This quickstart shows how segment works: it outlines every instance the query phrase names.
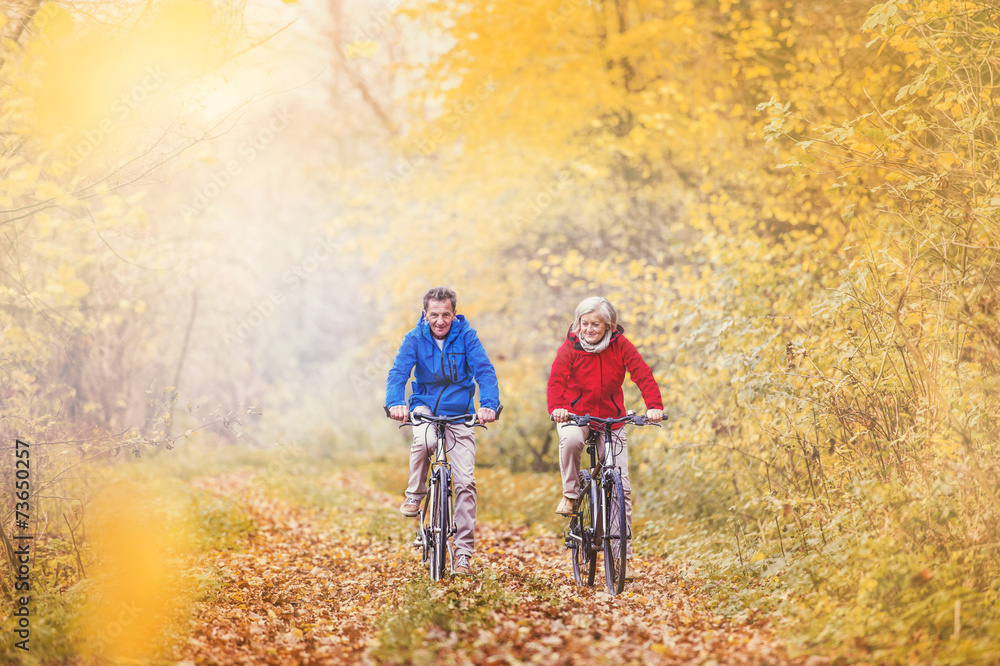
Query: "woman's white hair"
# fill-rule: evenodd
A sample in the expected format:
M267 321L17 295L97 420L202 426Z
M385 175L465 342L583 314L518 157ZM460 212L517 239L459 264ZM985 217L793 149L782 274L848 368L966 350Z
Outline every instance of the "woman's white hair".
M581 318L585 315L592 313L597 313L612 331L617 325L618 321L618 314L615 308L607 298L595 296L585 299L580 302L576 308L574 316L573 332L578 333L580 329Z

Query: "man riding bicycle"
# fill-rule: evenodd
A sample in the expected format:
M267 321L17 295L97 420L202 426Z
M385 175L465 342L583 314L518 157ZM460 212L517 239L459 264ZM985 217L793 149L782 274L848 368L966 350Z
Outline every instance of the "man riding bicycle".
M460 415L475 412L481 423L493 423L500 406L498 385L495 371L475 331L463 316L456 313L457 298L455 292L444 287L437 287L427 292L423 299L423 310L417 325L405 335L387 379L386 400L391 418L404 423L413 411L442 416ZM447 442L455 492L455 573L468 574L473 551L476 516L475 457L474 428L460 424L448 427ZM425 483L432 450L435 445L433 429L429 427L414 427L409 460L409 480L400 512L407 517L418 517L420 503L426 492ZM405 397L406 383L413 372L414 379L408 405ZM480 394L480 408L476 411L474 405L476 384Z

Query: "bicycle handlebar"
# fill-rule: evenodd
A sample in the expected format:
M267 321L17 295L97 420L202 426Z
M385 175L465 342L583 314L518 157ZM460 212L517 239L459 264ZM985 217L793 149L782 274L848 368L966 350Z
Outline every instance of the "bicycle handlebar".
M482 424L475 413L450 416L439 416L418 412L410 412L408 420L402 423L399 427L420 425L422 423L426 423L450 425L461 424L470 427L481 427L486 429L486 425ZM501 404L495 411L496 416L498 420L503 407ZM391 418L389 406L384 406L385 413L388 418Z
M593 417L589 415L578 415L569 413L567 422L581 427L588 426L592 423L598 423L604 425L613 425L621 423L628 423L638 426L643 426L652 425L657 427L661 427L659 423L655 423L649 420L647 416L630 413L623 417L613 418L605 418ZM555 421L554 417L550 414L550 420ZM668 416L664 413L664 420Z

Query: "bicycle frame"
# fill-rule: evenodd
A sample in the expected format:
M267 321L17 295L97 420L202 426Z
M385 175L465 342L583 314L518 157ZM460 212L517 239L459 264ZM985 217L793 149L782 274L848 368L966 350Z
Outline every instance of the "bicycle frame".
M433 538L436 529L432 526L432 502L435 495L438 476L436 472L441 471L446 484L445 492L449 508L448 516L455 516L454 493L451 470L446 443L447 423L433 423L436 433L435 457L431 461L426 482L427 492L425 496L420 516L421 529L418 530L425 556L429 551L428 534ZM450 540L457 531L453 520L448 520L446 539L448 540L449 555L453 571L454 563L454 545Z
M605 574L609 593L620 593L624 586L627 540L631 539L631 530L627 520L627 505L623 494L622 479L624 475L616 460L616 436L614 426L618 424L645 425L659 425L629 411L625 417L607 419L570 414L566 423L590 429L585 442L590 459L590 468L580 472L581 481L588 482L586 512L578 502L566 534L566 547L572 551L574 576L581 585L594 583L594 563L599 552L604 551ZM598 456L598 442L603 442L605 450L602 456ZM587 569L585 581L583 575L584 565Z
M601 428L591 428L586 445L591 458L590 474L591 484L591 498L598 506L593 507L592 515L599 516L600 520L595 527L600 527L595 533L595 546L600 549L605 538L603 526L610 526L611 516L611 508L607 501L607 495L601 491L609 474L615 469L620 469L617 465L614 450L614 431L611 423L603 423ZM597 447L602 435L605 449L603 460L598 460Z
M604 498L604 494L599 492L603 486L603 476L612 469L617 468L613 447L608 445L613 432L610 424L602 424L602 428L591 428L585 443L586 449L590 457L589 475L590 479L590 496L595 505L600 497L600 506L592 506L592 515L602 519L595 525L595 529L608 523L604 522L610 519L610 510ZM598 439L600 434L604 434L605 454L603 462L598 460L597 451ZM598 529L594 534L596 547L600 548L603 538L602 532ZM583 541L573 535L568 535L572 538Z

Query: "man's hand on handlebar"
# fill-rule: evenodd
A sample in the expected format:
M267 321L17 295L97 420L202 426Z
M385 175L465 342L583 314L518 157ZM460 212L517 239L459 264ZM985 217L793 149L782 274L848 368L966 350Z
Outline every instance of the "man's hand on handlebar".
M646 416L649 421L653 423L660 423L663 419L663 409L652 409L646 411Z
M495 410L487 408L480 407L477 412L477 417L480 423L485 424L495 422L497 419L497 414Z
M569 411L565 409L556 409L551 413L552 420L558 423L566 423L569 419Z
M389 407L389 416L393 419L404 423L409 421L410 413L406 404Z

